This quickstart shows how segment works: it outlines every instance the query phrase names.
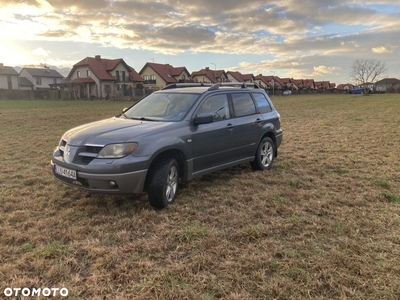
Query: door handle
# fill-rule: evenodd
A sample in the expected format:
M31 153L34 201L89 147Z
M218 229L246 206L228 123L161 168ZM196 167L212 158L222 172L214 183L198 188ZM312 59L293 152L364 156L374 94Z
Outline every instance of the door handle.
M230 123L228 125L227 123L227 128L232 129L233 129L234 125L235 124Z
M263 121L259 118L257 118L255 122L255 123L259 123Z

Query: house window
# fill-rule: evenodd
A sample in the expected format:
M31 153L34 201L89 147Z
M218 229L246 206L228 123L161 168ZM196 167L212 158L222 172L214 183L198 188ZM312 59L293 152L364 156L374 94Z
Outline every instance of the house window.
M80 78L81 76L81 72L79 71L77 71L77 78Z
M42 85L42 81L40 77L37 77L36 80L36 85Z
M155 75L151 75L150 80L154 80L155 81L156 80L156 76Z
M53 84L57 84L57 78L53 78Z
M91 71L89 70L87 70L87 77L91 77Z
M186 79L185 75L182 75L182 80L185 80Z
M125 71L122 71L122 80L124 83L126 78L125 77Z
M143 77L145 81L148 81L148 77L149 79L148 75L144 75L144 77Z
M120 80L120 75L119 71L116 71L116 81L119 82Z

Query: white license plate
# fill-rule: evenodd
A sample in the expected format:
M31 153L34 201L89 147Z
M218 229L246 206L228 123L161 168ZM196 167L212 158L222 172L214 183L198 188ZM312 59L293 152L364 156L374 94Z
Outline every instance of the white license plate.
M71 170L57 165L54 165L54 169L55 173L65 177L68 178L76 180L77 178L76 172L75 170Z

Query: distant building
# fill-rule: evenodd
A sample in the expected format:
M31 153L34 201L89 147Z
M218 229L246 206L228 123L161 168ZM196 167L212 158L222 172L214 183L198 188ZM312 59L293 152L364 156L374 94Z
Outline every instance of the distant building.
M340 91L347 92L351 92L354 88L354 86L352 84L348 83L346 84L340 84L337 86L337 90Z
M18 74L18 72L13 68L8 66L4 66L3 63L0 63L0 89L6 89L10 90L15 89L19 89Z
M201 69L200 71L192 72L191 77L194 82L205 83L211 83L215 84L221 82L229 82L228 77L225 71L223 70L212 70L208 67L204 68L206 69Z
M227 71L226 74L229 82L240 82L251 83L255 83L255 76L252 74L243 74L237 71Z
M174 67L170 64L166 64L152 63L148 62L144 66L139 73L143 78L143 85L148 88L156 90L160 89L170 84L177 83L185 83L190 82L190 74L186 67Z
M122 59L103 59L99 54L94 57L87 57L75 64L70 72L64 85L68 87L74 98L80 99L81 98L107 98L114 97L118 95L123 95L128 94L137 83L142 83L143 79L137 72Z
M62 83L64 77L56 70L46 67L44 68L24 68L20 71L19 75L19 79L20 89L43 90L51 88L51 85L56 84Z
M400 80L395 78L386 78L376 82L374 87L375 91L380 92L399 93L400 91Z

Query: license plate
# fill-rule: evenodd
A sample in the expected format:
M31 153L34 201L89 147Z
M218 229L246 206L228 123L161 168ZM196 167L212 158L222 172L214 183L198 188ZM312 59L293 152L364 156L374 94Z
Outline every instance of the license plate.
M76 172L75 170L71 170L57 165L54 165L54 169L55 173L60 175L64 177L76 180L77 178Z

